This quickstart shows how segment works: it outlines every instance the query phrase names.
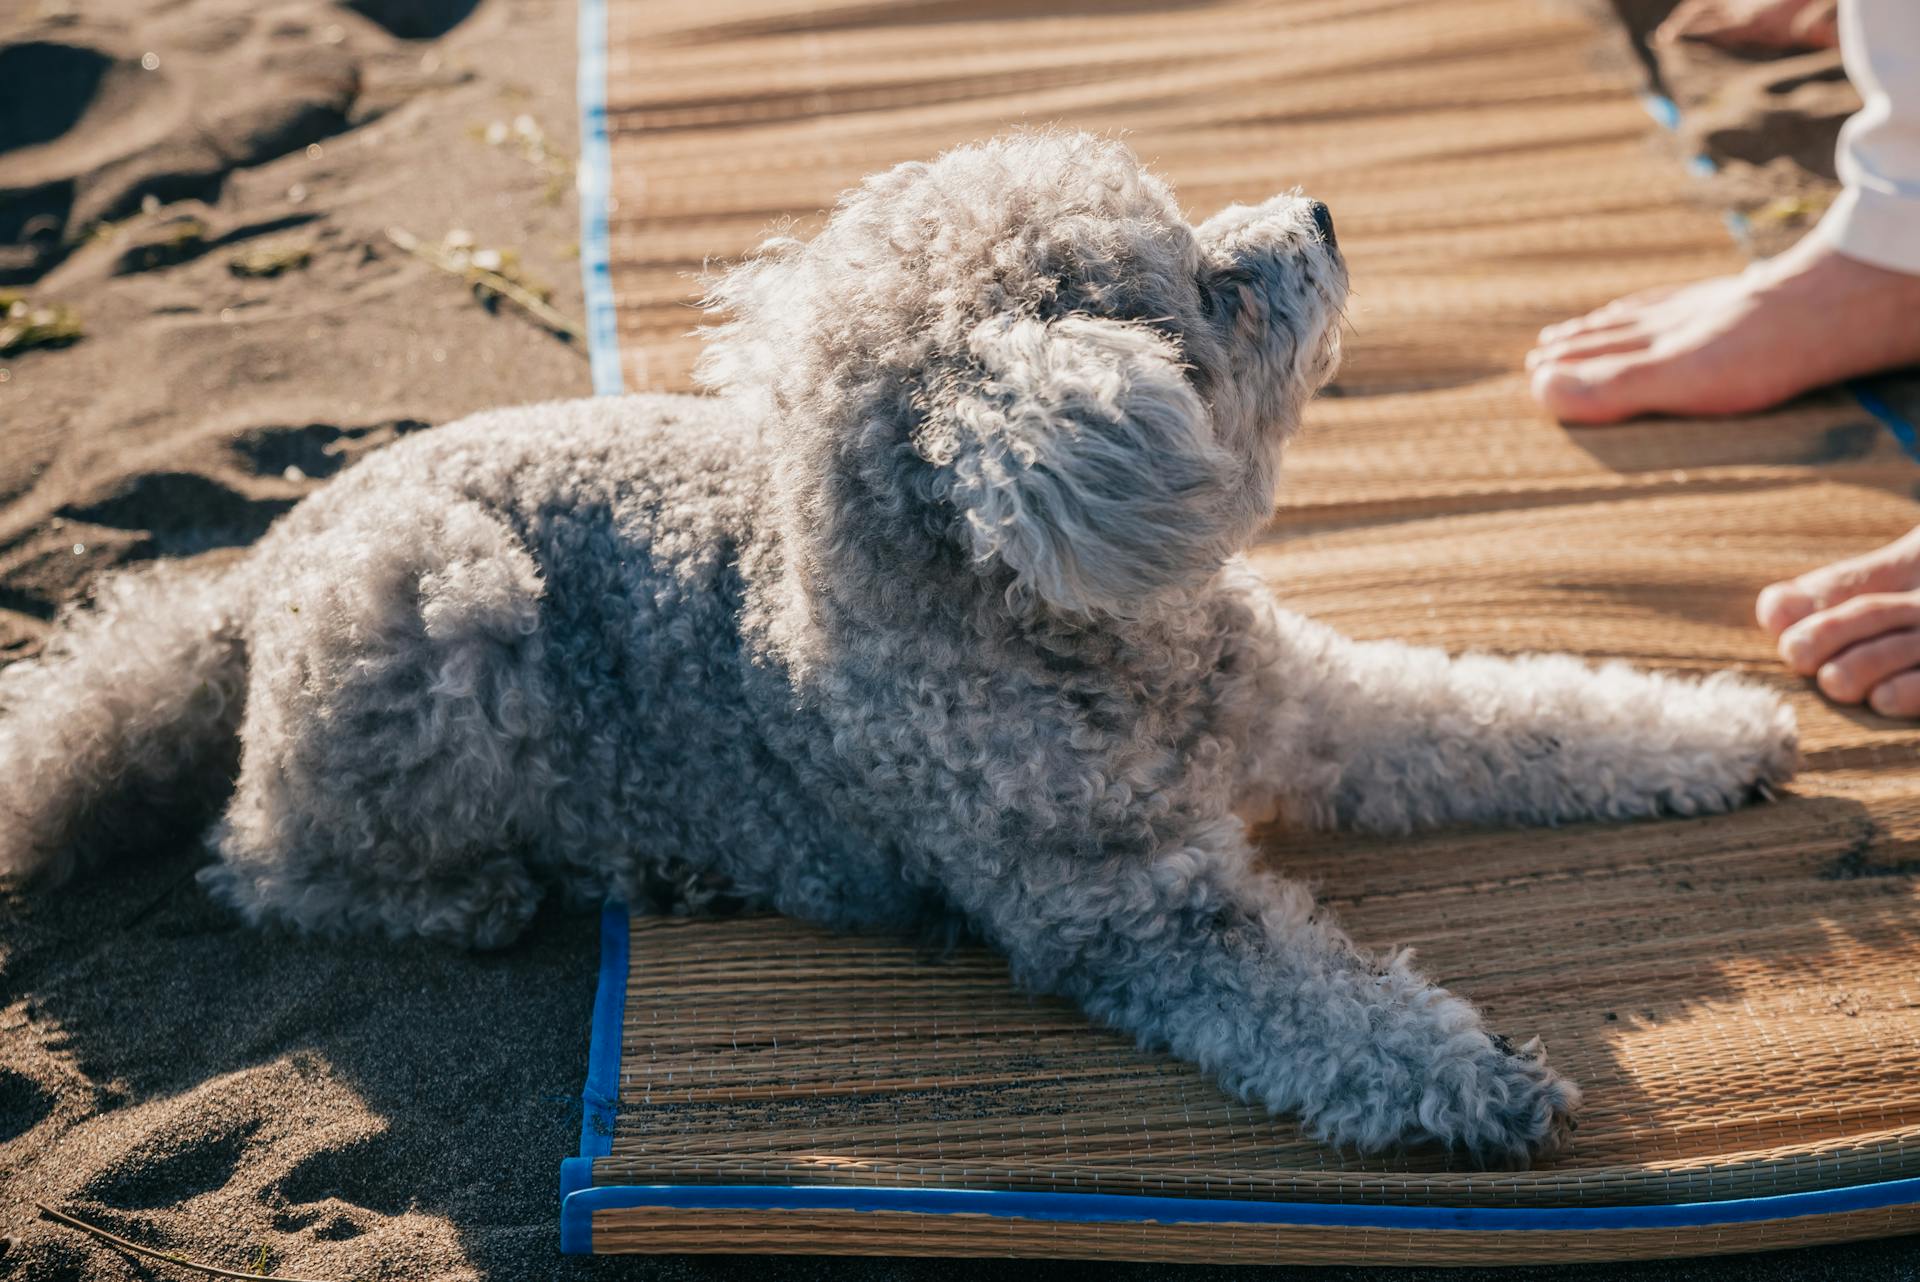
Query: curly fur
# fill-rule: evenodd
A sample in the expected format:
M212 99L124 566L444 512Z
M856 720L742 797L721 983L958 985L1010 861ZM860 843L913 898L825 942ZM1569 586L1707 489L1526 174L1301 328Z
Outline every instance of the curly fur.
M1210 1068L1232 1089L1361 1150L1433 1140L1493 1161L1520 1161L1557 1143L1579 1097L1532 1044L1516 1049L1405 959L1363 953L1294 885L1258 867L1235 808L1276 806L1293 823L1389 832L1453 823L1540 823L1723 810L1789 776L1796 761L1792 720L1772 697L1723 677L1696 683L1555 658L1505 660L1350 641L1278 608L1237 555L1271 511L1281 447L1335 364L1346 269L1306 198L1287 194L1188 226L1168 191L1115 142L1040 133L997 140L876 176L846 196L813 240L775 239L713 285L705 396L644 396L493 412L392 446L301 505L217 583L164 572L123 581L0 687L0 862L56 874L108 840L128 798L194 792L241 745L238 775L204 880L248 918L322 932L377 931L494 947L514 938L545 893L640 900L674 882L850 930L962 923L1005 951L1022 983L1075 998L1092 1016Z

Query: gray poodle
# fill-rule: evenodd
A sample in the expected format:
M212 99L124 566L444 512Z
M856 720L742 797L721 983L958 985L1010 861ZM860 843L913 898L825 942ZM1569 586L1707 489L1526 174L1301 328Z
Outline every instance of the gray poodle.
M1349 640L1279 608L1238 554L1270 516L1282 446L1335 366L1347 276L1325 207L1295 194L1224 210L1196 227L1123 146L1084 135L1025 134L869 178L810 240L774 238L713 285L703 396L647 395L491 412L391 446L301 504L227 573L161 568L115 580L34 659L0 676L0 869L59 877L109 846L154 838L155 806L201 815L231 787L203 882L250 921L501 946L516 937L549 887L576 901L729 898L841 929L965 927L1006 953L1020 982L1212 1070L1228 1088L1363 1152L1428 1141L1505 1164L1552 1150L1569 1126L1578 1091L1396 955L1363 952L1294 884L1259 865L1240 814L1277 812L1290 825L1393 833L1446 824L1532 824L1723 811L1791 776L1796 730L1775 697L1721 676L1698 683L1552 657L1508 660Z

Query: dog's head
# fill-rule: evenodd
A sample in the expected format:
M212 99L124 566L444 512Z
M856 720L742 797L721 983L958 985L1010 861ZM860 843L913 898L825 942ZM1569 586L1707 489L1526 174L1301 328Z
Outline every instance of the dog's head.
M813 239L776 238L715 283L709 304L730 317L712 330L700 377L717 390L764 397L780 452L775 477L795 531L803 531L814 561L853 549L871 563L920 572L945 559L1062 612L1124 614L1165 591L1203 584L1269 517L1281 449L1310 397L1333 375L1347 278L1325 207L1296 193L1229 209L1190 227L1167 190L1123 145L1082 134L1021 134L955 150L928 164L901 164L846 195Z

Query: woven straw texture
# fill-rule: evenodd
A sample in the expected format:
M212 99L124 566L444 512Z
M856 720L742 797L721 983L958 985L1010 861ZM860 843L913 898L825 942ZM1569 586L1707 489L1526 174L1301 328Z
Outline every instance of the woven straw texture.
M1676 670L1741 669L1793 696L1809 769L1782 802L1717 819L1525 832L1454 832L1395 842L1265 833L1275 865L1310 881L1364 944L1416 946L1430 975L1479 1001L1500 1030L1543 1037L1589 1101L1571 1153L1530 1173L1473 1173L1431 1153L1367 1161L1332 1152L1222 1093L1200 1074L1013 990L991 955L932 959L897 941L839 939L784 921L635 920L618 1126L594 1182L912 1185L1296 1201L1528 1207L1691 1202L1805 1191L1920 1174L1920 732L1826 704L1779 668L1749 611L1763 583L1875 545L1919 522L1912 465L1865 415L1837 395L1757 418L1572 432L1540 419L1516 371L1537 327L1636 287L1737 267L1738 255L1631 94L1632 68L1577 11L1539 0L1287 0L1265 5L800 4L797 0L713 0L695 7L615 0L610 20L614 280L628 386L685 388L701 260L737 253L787 215L804 227L864 172L1027 120L1122 130L1196 215L1298 183L1333 206L1356 285L1347 367L1290 457L1280 512L1252 559L1288 604L1354 634L1504 652L1550 648ZM1754 1249L1920 1230L1912 1211L1868 1212L1703 1230L1489 1233L1060 1224L959 1216L630 1210L595 1215L595 1249L1031 1255L1186 1260L1433 1262L1620 1258Z
M801 1252L875 1256L1016 1257L1183 1263L1446 1266L1652 1259L1771 1250L1920 1232L1920 1212L1895 1210L1860 1212L1814 1219L1770 1221L1712 1230L1635 1229L1590 1233L1546 1231L1480 1232L1160 1224L1081 1224L972 1216L868 1212L741 1212L636 1210L596 1214L595 1245L598 1252L777 1253Z

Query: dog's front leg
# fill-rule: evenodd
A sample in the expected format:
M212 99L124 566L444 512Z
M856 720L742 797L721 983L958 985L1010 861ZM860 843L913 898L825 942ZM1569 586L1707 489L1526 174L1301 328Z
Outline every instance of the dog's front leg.
M986 858L977 848L932 860L946 893L1009 958L1024 985L1070 997L1096 1018L1205 1067L1239 1095L1300 1116L1308 1129L1333 1143L1371 1151L1435 1140L1491 1163L1518 1164L1558 1144L1579 1097L1576 1089L1548 1069L1541 1054L1487 1033L1472 1005L1423 979L1401 959L1370 959L1319 912L1304 887L1258 871L1238 822L1208 824L1185 843L1150 857L1088 857L1029 848Z
M1275 611L1276 647L1266 687L1272 710L1249 755L1248 791L1263 781L1279 795L1282 809L1309 823L1392 833L1453 823L1532 824L1725 811L1791 777L1798 761L1793 715L1774 694L1724 675L1698 680L1639 672L1615 662L1597 668L1567 656L1462 656L1390 642L1354 643L1313 622Z

